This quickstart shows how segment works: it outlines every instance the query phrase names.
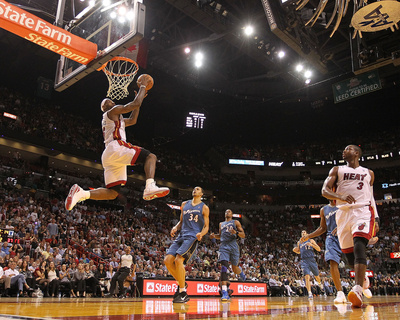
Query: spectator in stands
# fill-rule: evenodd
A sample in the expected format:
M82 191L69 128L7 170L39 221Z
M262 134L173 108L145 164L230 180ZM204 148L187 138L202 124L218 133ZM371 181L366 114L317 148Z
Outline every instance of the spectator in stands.
M70 293L70 297L75 297L75 294L72 288L72 285L71 281L72 277L71 274L67 268L67 266L68 265L64 264L61 266L61 270L59 272L60 286L60 290L66 292Z
M278 279L277 281L277 276L275 275L271 275L271 277L269 280L269 284L271 291L271 296L276 296L276 295L280 296L284 296L285 287L283 285Z
M52 298L53 297L57 296L59 292L60 280L59 275L59 271L55 268L55 264L54 262L50 262L45 274L47 279L49 283L48 288L49 286L49 294Z
M74 271L73 279L75 287L76 296L78 297L83 296L81 297L86 297L86 281L85 283L86 275L83 263L79 263L77 267L77 271L75 273Z
M11 288L16 285L18 288L18 292L17 296L22 296L24 287L25 287L27 291L33 291L33 289L29 287L25 280L25 277L21 274L20 274L16 268L16 262L12 261L9 263L9 267L5 272L5 276L10 277L11 279Z
M22 264L19 270L20 274L22 274L24 277L26 282L30 288L35 289L36 287L36 279L34 278L32 273L30 269L29 270L29 265L27 261L28 260L23 260Z
M10 253L9 249L8 244L7 242L3 242L1 249L1 251L2 257L3 257L10 254Z
M49 282L47 278L46 277L47 263L46 261L42 261L39 265L34 272L34 275L36 282L39 286L45 297L47 297L49 292L48 290L48 286Z
M2 294L2 296L9 297L9 294L8 294L11 284L11 279L10 277L5 275L4 271L1 265L0 266L0 285L3 284L4 284L4 294Z
M106 289L106 283L107 273L104 268L104 264L102 263L100 263L95 273L95 277L98 281L100 288L102 298L103 296L104 298L104 292Z
M86 289L90 289L91 293L92 296L95 297L97 293L97 288L99 284L99 280L95 277L95 266L91 267L89 263L88 262L85 266L86 280L85 278L86 284Z
M55 219L52 219L50 223L47 226L47 230L50 237L54 236L57 237L59 232L57 223L56 223Z
M115 292L117 281L118 283L119 295L120 299L126 297L126 290L123 285L124 282L130 273L131 269L131 266L135 263L134 260L133 256L131 254L131 248L130 246L126 246L125 250L125 254L121 256L121 261L120 266L118 270L112 278L111 281L111 287L109 292L106 296L110 296L114 295L114 290Z

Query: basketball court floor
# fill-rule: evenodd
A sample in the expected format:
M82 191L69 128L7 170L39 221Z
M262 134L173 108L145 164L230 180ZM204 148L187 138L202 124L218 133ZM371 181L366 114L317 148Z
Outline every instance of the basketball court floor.
M0 320L7 319L64 319L73 320L77 319L94 320L100 319L115 320L142 320L149 319L160 320L169 319L173 320L188 319L253 319L262 320L266 319L327 320L337 319L382 320L400 319L400 298L396 296L378 296L371 299L360 309L352 309L350 304L333 305L333 297L317 297L310 301L306 297L286 298L276 297L234 298L229 302L222 302L216 298L192 298L187 304L173 304L170 298L132 298L128 299L72 298L0 298Z

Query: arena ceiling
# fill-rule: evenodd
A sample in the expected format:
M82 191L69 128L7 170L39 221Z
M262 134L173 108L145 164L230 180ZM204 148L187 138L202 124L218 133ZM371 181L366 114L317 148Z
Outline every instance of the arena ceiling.
M278 0L269 0L270 4L275 4L274 13L280 27L279 32L272 32L261 0L220 0L216 1L178 0L143 0L146 7L145 37L149 44L147 69L141 71L155 76L156 84L145 104L152 106L142 111L141 117L146 118L145 124L152 127L152 137L159 137L163 141L170 141L170 136L181 137L185 114L189 109L209 113L208 127L213 129L207 142L214 142L217 135L229 140L235 133L235 139L255 141L314 138L316 130L323 132L326 125L324 120L330 118L333 109L343 113L363 114L363 118L356 121L356 125L396 125L396 116L380 118L380 114L399 114L394 102L398 97L398 90L395 86L399 83L399 67L393 64L392 55L397 59L397 54L400 49L400 31L382 31L374 33L363 33L363 38L357 43L351 40L352 29L348 27L352 13L347 13L335 34L330 38L331 28L325 29L324 25L334 10L333 0L329 0L325 10L325 20L318 21L312 28L304 27L304 21L318 4L318 0L310 0L304 12L295 12L295 6L281 7ZM54 79L58 55L0 29L1 83L21 85L25 88L37 86L38 76ZM357 101L333 106L332 84L353 77L355 73L378 68L383 87L392 87L383 93L371 94ZM52 95L69 102L82 113L98 112L98 103L108 87L104 75L94 73L60 94ZM57 0L10 0L10 3L18 5L53 24L57 8ZM66 0L64 22L68 21L87 6L88 1ZM189 45L194 53L199 49L204 53L206 64L201 70L193 67L193 55L186 55L182 49ZM294 69L298 62L304 62L313 72L312 82L307 86ZM373 55L360 69L358 53L363 50L371 50L376 53L375 61ZM242 27L251 23L255 30L253 37L244 37ZM280 50L287 52L283 60L275 55ZM340 131L345 135L349 128ZM372 105L372 100L380 102Z
M263 0L271 5L271 11L279 27L272 32L261 0L143 0L146 7L146 18L145 37L149 42L148 66L166 73L197 88L248 99L265 100L280 96L284 98L293 93L298 97L302 95L297 92L308 87L317 87L320 96L329 94L331 84L360 72L377 68L379 62L381 78L396 79L400 68L392 64L392 56L400 55L400 31L393 32L389 30L372 33L363 33L363 38L358 41L352 39L353 28L349 28L352 13L350 9L337 30L331 38L332 27L324 28L334 9L335 1L329 0L322 16L312 28L303 26L318 5L319 1L311 0L302 10L296 11L296 5L290 0L283 5L277 0ZM49 21L54 23L58 0L15 0L11 2ZM63 21L67 22L88 5L88 1L67 0ZM297 63L302 63L314 73L310 85L304 83L305 78L294 70ZM205 65L199 69L194 66L194 53L200 50L205 54ZM373 50L375 57L370 57L370 61L364 61L361 69L359 55L364 50ZM253 35L248 37L243 34L243 27L249 24L253 25L255 30ZM33 54L50 55L54 59L54 54L38 47ZM182 50L189 45L192 50L192 55L186 55ZM285 57L281 59L276 56L280 50L286 51Z

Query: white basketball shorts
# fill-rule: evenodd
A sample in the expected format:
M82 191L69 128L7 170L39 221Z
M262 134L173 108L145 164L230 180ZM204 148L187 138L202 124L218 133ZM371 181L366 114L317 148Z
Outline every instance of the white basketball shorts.
M373 235L374 231L374 227L375 221L373 208L370 206L363 206L363 207L348 209L342 208L345 210L339 209L336 214L337 229L337 233L340 245L342 252L347 253L353 252L354 243L353 240L354 237L363 237L369 240Z
M108 144L103 152L102 157L102 163L104 170L104 174L105 184L107 188L110 188L119 185L125 185L127 180L127 171L126 167L129 165L134 165L141 151L141 148L121 140L114 140Z

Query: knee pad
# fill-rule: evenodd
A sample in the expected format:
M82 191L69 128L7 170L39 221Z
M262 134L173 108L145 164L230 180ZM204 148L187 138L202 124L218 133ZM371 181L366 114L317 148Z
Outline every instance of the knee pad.
M228 275L227 273L229 265L228 261L222 261L221 264L221 281L227 281L228 279Z
M119 195L121 191L121 185L120 184L109 188L109 189L116 191Z
M142 148L141 149L141 150L136 162L137 163L145 163L146 159L151 153L149 150Z
M352 268L354 268L354 252L350 252L352 253L345 253L346 258L347 262L348 265Z
M366 248L368 241L366 238L360 237L355 237L354 240L354 263L357 264L361 264L366 265L367 261L366 260Z

